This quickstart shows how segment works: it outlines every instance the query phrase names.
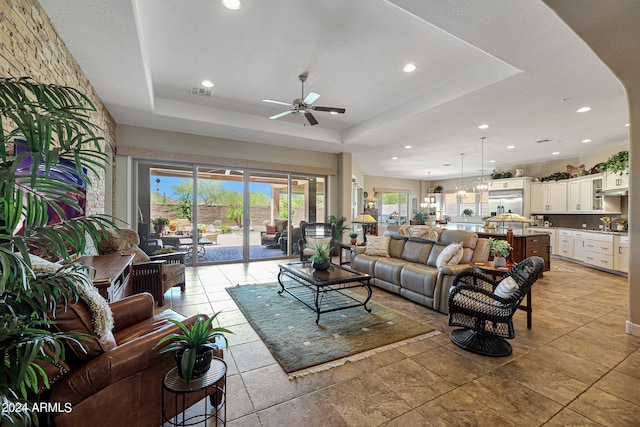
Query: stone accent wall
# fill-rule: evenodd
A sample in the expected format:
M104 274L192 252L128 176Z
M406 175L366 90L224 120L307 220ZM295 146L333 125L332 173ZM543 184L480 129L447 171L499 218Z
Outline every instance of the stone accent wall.
M47 15L36 0L0 0L0 75L7 77L30 77L39 82L69 86L77 89L91 99L98 111L92 114L92 121L102 129L105 140L108 145L107 151L113 156L113 151L111 147L115 147L115 122L64 43L57 34ZM92 185L87 192L87 214L105 213L106 189L104 171L98 177L91 176Z

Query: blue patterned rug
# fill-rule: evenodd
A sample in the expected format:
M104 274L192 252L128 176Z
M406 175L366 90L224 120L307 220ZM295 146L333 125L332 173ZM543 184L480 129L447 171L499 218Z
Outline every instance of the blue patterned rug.
M301 376L338 366L347 362L361 359L373 354L433 336L438 334L433 327L415 321L395 311L370 301L367 306L373 310L370 314L361 307L355 307L344 310L321 314L320 323L316 325L316 313L286 293L280 295L276 292L281 289L279 283L236 286L227 290L249 322L278 362L291 377Z

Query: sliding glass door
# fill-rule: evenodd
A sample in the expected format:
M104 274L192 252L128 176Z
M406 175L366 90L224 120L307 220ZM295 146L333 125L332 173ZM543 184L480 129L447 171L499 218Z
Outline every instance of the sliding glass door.
M136 161L138 219L137 226L141 241L141 248L148 253L176 250L186 251L188 264L203 264L280 258L297 255L301 221L322 222L326 220L325 195L325 177L302 176L279 172L257 171L214 166L166 164L141 161Z

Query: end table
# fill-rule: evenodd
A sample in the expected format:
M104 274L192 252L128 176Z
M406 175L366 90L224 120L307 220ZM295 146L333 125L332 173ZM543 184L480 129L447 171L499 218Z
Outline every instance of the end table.
M172 426L191 426L201 423L208 425L207 421L216 418L215 426L226 425L226 399L224 387L226 380L227 366L224 360L213 356L210 368L204 376L191 380L188 385L178 374L177 367L171 368L165 375L163 379L162 404L162 420ZM203 392L206 397L195 405L203 404L204 408L201 414L187 416L187 394ZM168 407L173 401L175 417L171 420L166 416ZM165 401L166 393L173 395L171 400L171 396Z

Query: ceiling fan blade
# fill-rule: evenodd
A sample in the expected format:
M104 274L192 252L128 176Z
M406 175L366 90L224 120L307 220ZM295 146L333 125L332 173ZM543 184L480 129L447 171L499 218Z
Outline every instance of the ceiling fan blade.
M318 124L318 122L315 118L310 112L307 112L304 114L311 126Z
M267 99L263 99L262 102L272 103L282 105L289 106L293 106L293 104L285 102L273 100Z
M343 114L346 112L346 108L329 107L315 106L311 108L316 111L320 111L327 112Z
M304 98L303 103L307 105L310 105L317 100L320 96L319 94L312 92L311 92Z
M277 119L286 115L293 114L291 113L297 112L294 110L290 110L268 117L271 119Z

